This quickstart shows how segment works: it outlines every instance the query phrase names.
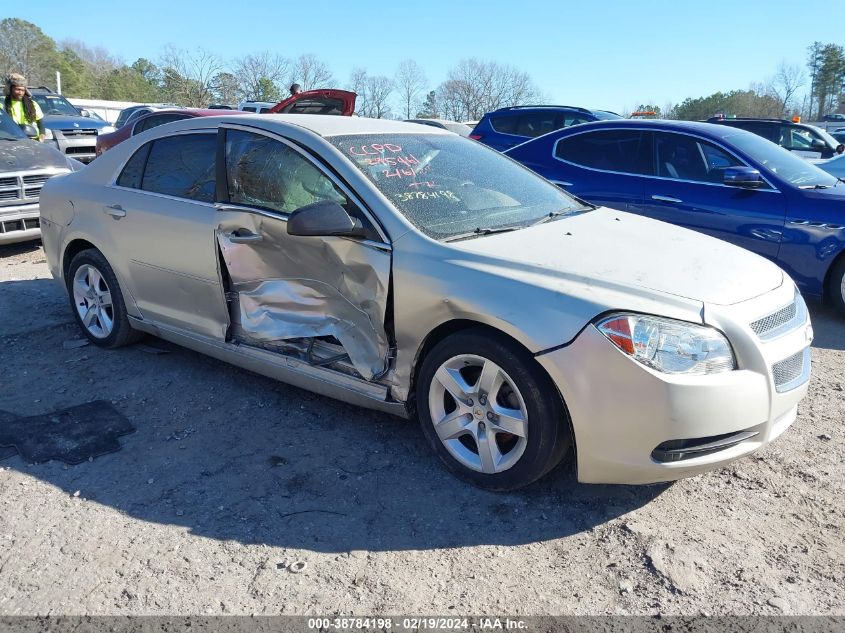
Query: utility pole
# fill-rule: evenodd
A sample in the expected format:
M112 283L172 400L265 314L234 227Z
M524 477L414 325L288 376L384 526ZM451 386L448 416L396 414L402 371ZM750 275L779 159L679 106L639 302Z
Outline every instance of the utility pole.
M60 71L56 71L56 82L58 95L62 93L61 84L61 75Z

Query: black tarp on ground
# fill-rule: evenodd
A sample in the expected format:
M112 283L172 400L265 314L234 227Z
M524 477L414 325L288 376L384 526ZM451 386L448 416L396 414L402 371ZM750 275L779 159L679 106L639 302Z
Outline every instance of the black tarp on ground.
M91 458L120 450L121 446L117 438L135 430L128 420L107 401L94 401L66 409L32 417L19 417L7 412L0 412L0 460L19 452L28 463L40 463L55 459L70 464L79 464Z

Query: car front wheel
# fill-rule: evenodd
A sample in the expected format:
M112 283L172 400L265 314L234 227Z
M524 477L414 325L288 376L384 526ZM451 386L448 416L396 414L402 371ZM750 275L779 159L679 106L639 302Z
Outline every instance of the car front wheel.
M481 330L456 333L438 343L427 355L420 370L416 388L417 408L423 432L449 470L461 478L488 490L513 490L524 486L543 476L561 461L571 444L568 415L555 386L529 353L506 339Z
M143 333L131 328L120 288L113 270L103 255L98 250L90 249L78 253L71 261L66 279L69 296L75 318L88 339L96 345L107 348L115 348L133 343L143 338Z

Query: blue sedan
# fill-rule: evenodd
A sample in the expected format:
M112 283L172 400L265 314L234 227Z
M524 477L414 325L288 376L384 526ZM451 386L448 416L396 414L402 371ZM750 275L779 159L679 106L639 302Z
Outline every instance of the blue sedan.
M769 258L787 271L805 294L828 298L845 316L845 184L801 158L755 134L738 129L704 123L654 120L650 121L621 120L589 123L553 132L510 149L504 153L577 196L592 203L658 219L715 236Z

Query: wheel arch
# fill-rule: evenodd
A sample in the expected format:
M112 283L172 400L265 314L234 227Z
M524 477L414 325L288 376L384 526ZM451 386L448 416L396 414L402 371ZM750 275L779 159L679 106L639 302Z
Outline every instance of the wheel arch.
M85 250L91 249L96 250L102 253L93 243L81 238L77 238L70 241L66 246L62 255L61 267L63 279L66 280L71 261L79 253Z
M833 259L827 269L824 279L822 290L822 297L825 303L830 303L834 299L831 295L831 287L833 271L845 260L845 248L843 248Z
M532 361L553 386L562 405L566 412L568 429L570 436L573 451L577 451L576 439L571 420L571 415L565 399L557 385L544 367L534 359L535 355L522 343L514 337L491 325L470 319L461 318L449 320L437 326L425 337L418 350L412 366L408 400L406 404L410 417L416 417L416 383L419 371L428 353L440 342L450 336L459 332L469 330L477 330L484 331L495 337L514 345L531 357Z

